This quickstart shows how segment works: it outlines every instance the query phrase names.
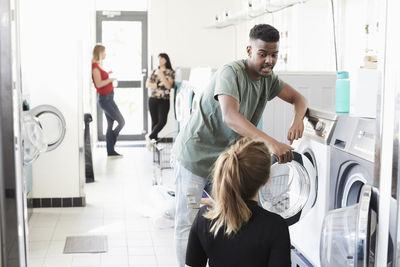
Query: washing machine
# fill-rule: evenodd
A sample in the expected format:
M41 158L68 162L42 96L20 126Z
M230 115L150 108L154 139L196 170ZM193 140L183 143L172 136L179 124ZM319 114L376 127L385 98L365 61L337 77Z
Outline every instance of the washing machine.
M329 187L329 212L325 219L321 236L321 266L337 267L344 266L374 266L376 236L379 193L374 184L374 168L376 123L375 119L344 116L339 116L331 143L331 165ZM392 260L393 254L393 240L390 236L388 253L389 265ZM394 232L390 231L392 237Z
M261 206L270 211L279 214L285 219L289 226L290 236L292 244L298 255L302 255L302 257L293 257L292 261L295 266L320 266L319 262L320 234L325 215L328 210L328 201L330 158L330 148L329 144L336 124L337 115L332 113L309 108L304 119L304 130L303 137L293 143L294 151L294 158L292 162L284 164L273 163L271 167L271 173L270 178L266 185L261 188L259 197ZM295 259L306 258L297 264Z
M358 203L361 189L364 184L368 184L373 185L374 171L375 139L375 119L344 116L340 116L338 120L337 126L332 139L330 180L329 205L329 210L350 206Z
M194 93L194 88L188 81L184 80L181 84L177 93L175 101L175 106L176 118L179 124L179 128L181 129L186 125L189 120L192 108L192 105Z

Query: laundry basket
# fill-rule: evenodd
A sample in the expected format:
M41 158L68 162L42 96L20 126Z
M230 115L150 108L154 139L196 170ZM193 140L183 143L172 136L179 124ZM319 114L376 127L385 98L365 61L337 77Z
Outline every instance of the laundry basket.
M162 138L157 141L152 143L154 169L153 167L153 185L160 184L162 184L162 170L167 169L171 169L172 167L170 162L171 158L172 149L173 143L173 138Z
M173 144L173 139L171 138L162 138L152 144L153 148L153 163L155 163L161 169L170 169L171 167L170 161L172 148Z

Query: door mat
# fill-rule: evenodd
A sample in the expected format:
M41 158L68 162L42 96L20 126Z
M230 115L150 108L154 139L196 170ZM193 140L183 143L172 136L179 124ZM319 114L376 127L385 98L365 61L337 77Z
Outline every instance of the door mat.
M103 235L98 235L94 236L73 236L67 237L64 249L64 254L79 253L103 253L107 252L107 236Z

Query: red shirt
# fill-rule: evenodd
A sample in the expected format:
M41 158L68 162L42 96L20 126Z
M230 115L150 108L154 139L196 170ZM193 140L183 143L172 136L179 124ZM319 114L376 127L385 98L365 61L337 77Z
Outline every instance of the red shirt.
M97 87L95 83L92 74L92 79L96 89L97 89L97 92L102 95L108 94L112 92L113 92L114 88L112 82L100 88ZM99 63L93 62L92 65L92 72L96 67L100 72L101 76L101 80L105 80L109 78L109 76L108 72L104 71L100 65Z

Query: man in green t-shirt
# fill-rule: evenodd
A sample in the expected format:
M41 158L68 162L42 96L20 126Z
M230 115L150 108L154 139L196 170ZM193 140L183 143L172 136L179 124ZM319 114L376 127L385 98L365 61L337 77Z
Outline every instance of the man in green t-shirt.
M175 160L174 168L176 180L175 242L179 266L185 266L186 245L191 225L197 212L204 187L209 183L213 165L219 155L227 149L231 143L241 136L244 136L264 141L272 153L277 156L279 163L291 161L293 157L291 146L277 141L256 127L261 117L267 102L277 96L283 100L294 105L295 115L287 137L290 142L301 137L304 129L303 120L307 107L305 98L290 86L278 78L272 70L277 61L279 49L279 32L272 26L265 24L261 24L253 27L250 32L250 43L247 47L248 58L244 60L239 60L225 65L217 71L210 82L208 87L201 95L198 109L191 116L186 126L182 129L177 138L173 150L173 156Z

